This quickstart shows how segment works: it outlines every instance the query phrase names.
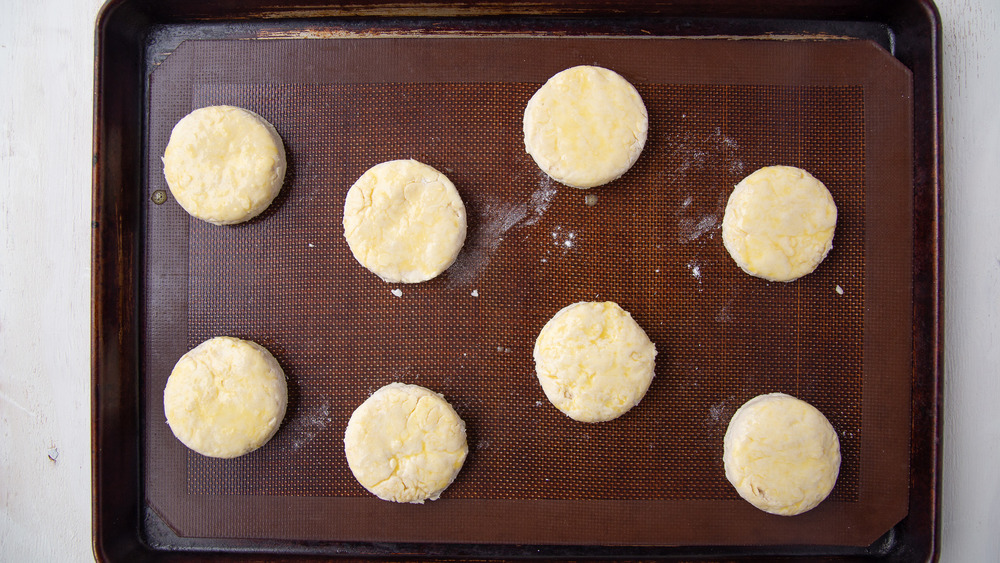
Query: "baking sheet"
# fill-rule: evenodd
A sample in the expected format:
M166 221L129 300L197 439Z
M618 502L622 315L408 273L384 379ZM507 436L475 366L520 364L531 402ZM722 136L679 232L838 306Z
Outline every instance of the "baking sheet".
M149 506L180 536L285 540L632 545L870 545L907 515L911 336L893 328L911 325L911 73L877 45L866 41L746 41L631 38L367 38L186 42L180 45L151 74L146 187L144 483ZM417 285L386 284L353 262L340 227L343 199L353 180L374 163L395 158L417 158L449 174L470 210L470 237L458 262L440 279ZM549 75L574 64L596 64L617 70L637 86L650 112L650 139L635 169L607 187L585 191L561 186L542 175L523 149L519 122L526 100ZM273 351L290 376L291 407L280 432L265 448L235 460L212 460L187 451L171 436L162 416L162 387L173 363L191 346L221 333L253 339ZM243 226L220 228L191 219L173 202L154 204L153 192L166 189L158 161L174 123L193 108L224 103L246 107L271 120L285 141L291 164L283 194L265 214ZM421 384L445 394L468 424L471 452L464 470L440 501L417 507L387 504L367 494L350 476L340 442L349 413L371 392L392 380ZM572 422L549 405L534 378L531 350L536 332L554 312L573 301L608 299L621 303L648 332L660 352L654 384L641 405L620 419L595 426ZM841 476L830 500L806 515L787 519L761 513L740 500L723 476L720 443L729 417L746 399L776 390L796 395L820 407L839 431L844 457ZM718 230L731 186L751 171L771 163L801 166L824 180L838 202L839 218L834 250L817 272L789 285L746 277L727 257Z
M676 558L771 560L776 555L894 561L934 559L937 544L941 367L940 127L939 100L940 21L930 0L875 4L866 1L747 4L720 0L694 5L633 2L517 3L465 6L416 2L333 4L310 0L292 5L247 0L236 5L175 0L110 0L98 17L95 70L93 258L93 415L94 549L99 561L231 559L291 556L314 558L356 556L511 558L524 557L645 559ZM654 544L601 543L590 537L576 545L483 543L435 541L343 541L327 535L319 539L267 539L284 530L293 538L296 524L355 518L381 518L360 509L343 513L329 512L326 497L268 495L276 514L290 514L288 521L272 522L251 515L256 494L245 487L234 494L202 495L199 507L180 501L182 510L205 510L218 519L229 518L221 503L238 513L243 526L234 537L179 536L147 499L149 471L170 472L150 465L147 423L150 361L167 364L187 347L182 337L151 353L146 345L151 317L187 305L187 274L148 279L151 252L186 252L176 233L150 242L149 183L154 161L150 76L187 41L205 39L252 44L263 38L323 38L420 37L479 38L490 35L560 39L571 37L626 37L697 38L720 44L748 39L815 44L852 38L873 41L912 73L912 145L884 142L900 151L912 147L912 266L910 274L912 325L865 333L865 349L910 336L912 347L908 415L910 419L907 515L887 533L868 546L740 543L737 538L715 545L671 544L659 538ZM570 516L584 527L595 521L570 500L493 501L500 523L518 522L528 509ZM632 512L660 501L597 501L640 534L660 525ZM719 83L746 86L748 68L782 70L764 58L743 66L721 63L715 76ZM269 107L258 98L263 91L228 90L203 75L199 91L204 100L217 95ZM299 81L329 83L329 52L294 69ZM246 84L285 80L280 64L245 67ZM710 513L702 518L684 512L670 522L684 532L717 523ZM884 285L887 280L865 277L865 300L879 299L877 292L904 294L908 289ZM864 196L867 209L897 206L896 194L868 191ZM907 228L896 223L866 224L865 236ZM543 66L525 68L538 76L518 78L522 84L540 84L547 76ZM496 78L488 67L468 69L485 85ZM259 312L245 334L264 335ZM694 281L692 269L672 275L671 281ZM892 139L896 132L881 130L865 138ZM179 117L193 94L169 109ZM365 498L357 490L354 497L340 497L346 507ZM175 480L165 485L184 491L189 483ZM827 81L844 78L835 64ZM477 515L474 506L451 516ZM831 501L843 502L845 492L839 488ZM202 323L186 339L212 327ZM862 416L871 416L870 402L863 402ZM186 463L184 455L173 455L173 465ZM649 74L628 76L639 85ZM555 217L559 207L550 205L546 216ZM300 434L308 424L285 428ZM888 173L866 168L866 176ZM455 498L449 510L468 500ZM716 501L696 500L703 508ZM704 60L687 65L704 68Z

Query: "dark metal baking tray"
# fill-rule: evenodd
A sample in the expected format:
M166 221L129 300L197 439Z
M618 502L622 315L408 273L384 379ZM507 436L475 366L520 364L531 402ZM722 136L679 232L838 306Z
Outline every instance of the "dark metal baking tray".
M95 96L93 282L93 431L94 549L101 560L313 557L586 558L738 559L809 558L903 561L934 558L936 551L938 498L940 357L940 169L938 101L939 26L935 9L929 2L905 1L870 5L860 2L777 2L764 7L722 2L686 5L651 3L516 3L469 6L417 3L336 5L312 2L290 6L252 3L145 2L125 0L109 3L98 18ZM789 41L866 40L881 46L909 69L913 76L912 359L908 515L883 537L866 547L708 545L531 545L511 544L180 538L146 503L143 470L143 362L146 273L147 223L150 75L185 39L228 40L263 38L324 38L390 35L485 37L490 36L575 37L764 38Z

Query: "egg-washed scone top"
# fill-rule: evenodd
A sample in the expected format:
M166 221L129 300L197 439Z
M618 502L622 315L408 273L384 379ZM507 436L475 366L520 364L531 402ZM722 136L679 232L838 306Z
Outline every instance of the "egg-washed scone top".
M468 452L465 424L449 403L439 394L420 386L396 382L386 385L375 392L352 413L346 429L344 440L346 458L353 475L364 488L383 500L405 503L422 503L426 500L436 500L455 479L463 465Z
M537 378L548 400L569 417L582 422L603 422L619 417L639 403L647 391L654 376L656 348L636 321L616 303L610 302L578 302L563 308L548 321L537 337L533 353Z
M783 393L772 393L755 397L740 407L730 421L724 439L723 461L727 478L743 498L758 508L769 513L788 516L800 514L816 507L830 494L837 480L841 459L839 441L836 431L823 414L809 403Z
M619 74L605 68L584 65L566 69L552 76L532 97L527 104L523 119L524 142L527 151L542 170L556 181L576 188L591 188L611 182L626 173L638 159L647 140L648 128L647 110L637 90Z
M465 241L467 230L465 206L455 186L446 176L430 166L414 160L394 160L375 165L364 173L352 186L346 195L343 220L344 234L353 255L360 264L387 282L415 283L431 279L443 272L455 261Z
M240 223L259 215L271 204L281 190L286 170L286 156L283 143L275 128L262 117L248 110L232 106L210 106L195 110L180 120L173 129L163 157L164 173L170 191L181 207L194 217L219 225Z
M759 169L739 182L730 196L726 207L722 225L722 235L725 248L740 268L749 274L772 281L792 281L814 271L831 250L837 219L837 208L831 194L824 184L805 170L788 166L770 166Z
M250 452L264 445L277 431L285 415L287 403L287 385L284 371L270 352L254 342L231 337L215 337L202 343L182 356L176 364L168 378L164 391L164 408L167 422L175 436L189 448L205 456L224 458L233 458Z

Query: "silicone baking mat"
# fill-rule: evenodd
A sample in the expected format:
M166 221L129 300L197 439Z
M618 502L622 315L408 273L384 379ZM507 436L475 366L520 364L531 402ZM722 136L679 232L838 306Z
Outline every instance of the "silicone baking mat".
M909 447L910 331L910 291L912 237L909 72L873 43L858 41L807 42L523 37L519 38L392 38L184 42L152 74L150 82L145 265L144 474L147 502L181 536L206 537L441 542L669 545L764 544L868 545L906 515ZM342 233L343 200L348 188L370 165L397 158L414 158L442 170L456 185L469 211L469 236L456 264L436 280L414 285L384 283L353 260ZM235 460L209 459L190 452L172 437L162 415L162 388L174 362L188 349L217 334L249 338L271 349L289 376L290 406L281 430L264 448ZM613 68L637 86L650 114L650 138L634 169L608 186L589 190L567 188L544 176L524 150L521 122L525 102L548 76L577 63ZM285 142L290 164L282 194L263 215L242 226L218 227L189 218L172 199L156 205L152 193L166 188L159 159L174 123L194 108L227 103L253 110L273 123ZM349 415L372 391L394 380L422 385L444 394L467 423L471 451L461 474L440 500L419 507L375 500L353 478L344 459L342 436ZM623 417L600 425L574 422L550 406L535 379L531 350L539 328L562 306L581 300L614 300L631 313L658 347L656 378L643 401ZM838 431L844 460L832 497L805 516L786 518L763 514L741 500L725 479L721 459L723 433L734 410L757 394L778 391L796 395L821 409ZM834 249L816 272L791 284L771 283L745 275L725 253L719 228L731 186L755 169L776 163L804 167L828 185L839 208Z

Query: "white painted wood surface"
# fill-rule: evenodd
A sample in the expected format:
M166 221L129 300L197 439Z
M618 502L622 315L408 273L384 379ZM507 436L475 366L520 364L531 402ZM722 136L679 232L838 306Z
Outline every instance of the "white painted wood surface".
M101 0L0 0L0 561L83 561L91 559L89 314L93 54L94 22ZM996 0L940 0L944 39L945 215L946 296L945 401L941 562L1000 562L1000 417L996 415L1000 398L1000 105L1000 3Z
M939 7L943 24L943 89L945 176L944 220L945 232L945 399L944 410L941 562L1000 562L1000 418L997 414L1000 401L1000 110L997 93L1000 89L1000 0L940 0Z
M92 151L93 25L100 0L0 0L0 561L78 561L92 559L90 523L90 376L89 372L90 292L90 184Z

